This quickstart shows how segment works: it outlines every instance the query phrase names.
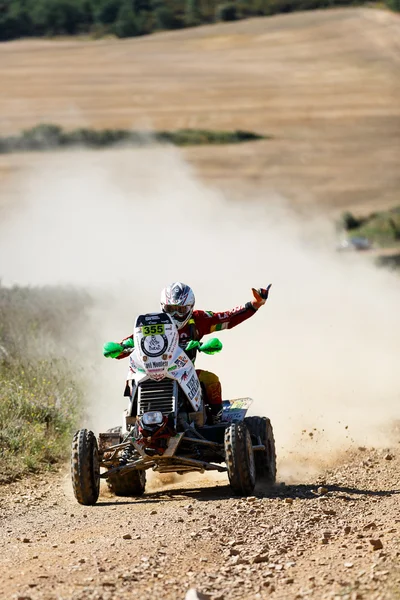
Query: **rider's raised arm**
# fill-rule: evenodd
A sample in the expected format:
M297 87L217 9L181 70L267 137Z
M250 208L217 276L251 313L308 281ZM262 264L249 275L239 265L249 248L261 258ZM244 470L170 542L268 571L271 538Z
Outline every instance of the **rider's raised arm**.
M257 311L266 301L268 297L269 290L271 286L269 285L266 289L252 290L254 299L241 306L235 308L225 312L195 311L196 323L201 336L226 329L230 329L238 325L254 315Z
M195 311L195 318L197 327L201 336L226 329L230 329L246 320L255 314L257 310L249 302L245 305L236 307L228 311L224 312L199 311Z

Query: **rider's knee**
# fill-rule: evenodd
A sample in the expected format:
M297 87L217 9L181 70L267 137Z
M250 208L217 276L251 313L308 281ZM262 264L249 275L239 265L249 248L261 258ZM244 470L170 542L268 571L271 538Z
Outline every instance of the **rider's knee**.
M203 388L208 404L213 405L220 405L222 402L222 395L221 384L219 379L217 375L209 371L197 370L199 380Z
M219 377L215 374L211 372L203 370L199 370L198 373L199 378L200 382L207 386L211 385L220 384L220 382Z

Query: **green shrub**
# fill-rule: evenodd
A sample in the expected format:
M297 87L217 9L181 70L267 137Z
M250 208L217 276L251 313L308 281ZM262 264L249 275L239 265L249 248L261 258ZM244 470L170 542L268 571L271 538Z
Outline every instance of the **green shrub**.
M237 18L241 19L252 16L257 14L257 3L252 0L238 0L236 3L237 14Z
M7 29L8 27L8 35L13 37L28 36L33 27L32 16L24 0L19 0L10 3L9 7ZM0 16L3 11L0 10ZM1 15L0 17L0 24L1 22Z
M121 0L96 0L92 3L93 11L93 16L95 21L102 24L109 25L113 24L116 20L118 16L121 5Z
M21 138L22 144L30 149L40 149L44 148L49 149L53 149L63 144L63 137L62 128L58 126L50 124L41 124L31 129L23 131Z
M346 212L342 214L341 220L341 224L346 231L347 231L358 228L361 224L362 220L357 218L350 212Z
M400 241L400 210L397 208L391 210L379 213L375 213L366 218L358 229L357 234L364 236L381 246L390 246L397 245Z
M115 22L113 28L113 30L117 37L122 38L131 37L135 36L139 34L140 30L138 26L135 14L132 9L129 3L124 3L120 8Z
M43 124L25 131L19 136L0 138L0 153L19 151L44 150L66 147L83 146L93 148L101 148L108 147L118 144L127 144L137 146L151 143L152 140L169 143L180 146L206 144L220 144L237 143L262 139L264 137L251 132L241 131L214 131L195 129L185 129L172 132L157 132L151 138L143 133L127 130L97 130L86 128L81 128L68 132L64 132L61 127L49 124Z
M399 12L400 12L400 0L386 0L386 3L389 8L394 11Z
M73 349L68 347L68 342L75 331L77 335L85 319L85 307L91 301L85 294L64 289L4 288L0 287L0 460L2 465L0 482L9 481L26 473L50 468L52 464L65 459L68 454L72 434L82 407L82 395L79 369L72 359Z
M0 481L9 480L28 471L36 471L48 468L53 464L66 457L80 409L80 392L64 365L58 364L54 361L25 361L21 359L21 363L15 362L0 367L0 459L2 466Z
M342 226L354 236L365 237L378 246L387 247L397 246L400 242L400 207L396 207L387 211L383 211L379 213L374 213L362 218L357 218L351 213L345 213L342 217Z
M223 4L218 4L216 8L216 13L215 13L217 21L232 21L236 20L238 16L236 4L232 2L228 2Z
M111 146L123 141L129 141L130 137L130 132L125 130L96 130L85 128L81 128L65 134L64 139L66 145L71 146L77 145L90 147L94 148Z
M92 40L97 40L101 39L106 36L109 32L108 28L105 24L96 23L91 26L90 31L90 36Z
M171 8L167 6L159 6L154 12L154 17L155 15L157 29L166 30L179 28L181 25L180 21L179 21Z
M42 35L75 34L80 31L82 22L86 19L81 6L77 0L36 0L33 4L30 12L33 28L36 32Z
M184 21L185 25L190 27L195 26L201 24L204 20L201 13L199 0L186 0L185 6Z

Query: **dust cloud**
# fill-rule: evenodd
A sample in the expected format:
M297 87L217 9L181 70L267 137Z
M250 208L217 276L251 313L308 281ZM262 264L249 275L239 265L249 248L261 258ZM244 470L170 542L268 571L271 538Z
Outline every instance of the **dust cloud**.
M136 313L158 310L160 289L173 280L182 280L194 288L198 308L222 312L251 299L251 288L273 284L267 305L248 321L233 330L220 333L225 350L216 357L199 356L197 366L219 373L226 398L249 396L255 399L251 412L272 418L278 450L286 476L297 462L304 470L331 458L351 444L389 445L387 425L400 416L400 280L392 273L374 268L365 257L335 253L331 224L316 218L301 218L292 211L284 199L263 194L236 203L200 181L177 149L158 147L139 150L117 150L101 152L78 152L36 155L7 183L16 201L0 223L0 276L5 284L55 285L70 284L88 289L96 302L74 347L87 373L88 408L85 423L98 430L119 424L125 402L122 396L127 361L104 360L101 350L104 340L118 340L130 334Z

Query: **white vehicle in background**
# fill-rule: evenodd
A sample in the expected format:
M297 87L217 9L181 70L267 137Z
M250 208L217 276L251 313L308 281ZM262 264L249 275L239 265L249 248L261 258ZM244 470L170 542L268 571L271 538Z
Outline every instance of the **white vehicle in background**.
M276 478L276 453L272 427L269 418L245 415L251 402L248 398L225 401L220 423L207 424L207 402L193 364L179 344L178 330L168 314L161 312L137 316L134 331L134 340L131 344L129 385L130 391L130 405L126 415L125 427L115 428L100 434L97 440L93 432L86 429L77 430L72 443L71 472L74 493L78 502L85 505L94 505L99 497L100 479L106 479L110 489L118 496L141 496L145 490L147 469L162 473L203 472L213 470L227 472L233 493L246 496L252 493L257 481L273 485ZM186 350L194 349L210 354L221 351L222 343L216 337L203 344L195 341L190 342ZM127 347L109 342L110 349L119 353ZM128 450L129 459L121 462L121 456Z

